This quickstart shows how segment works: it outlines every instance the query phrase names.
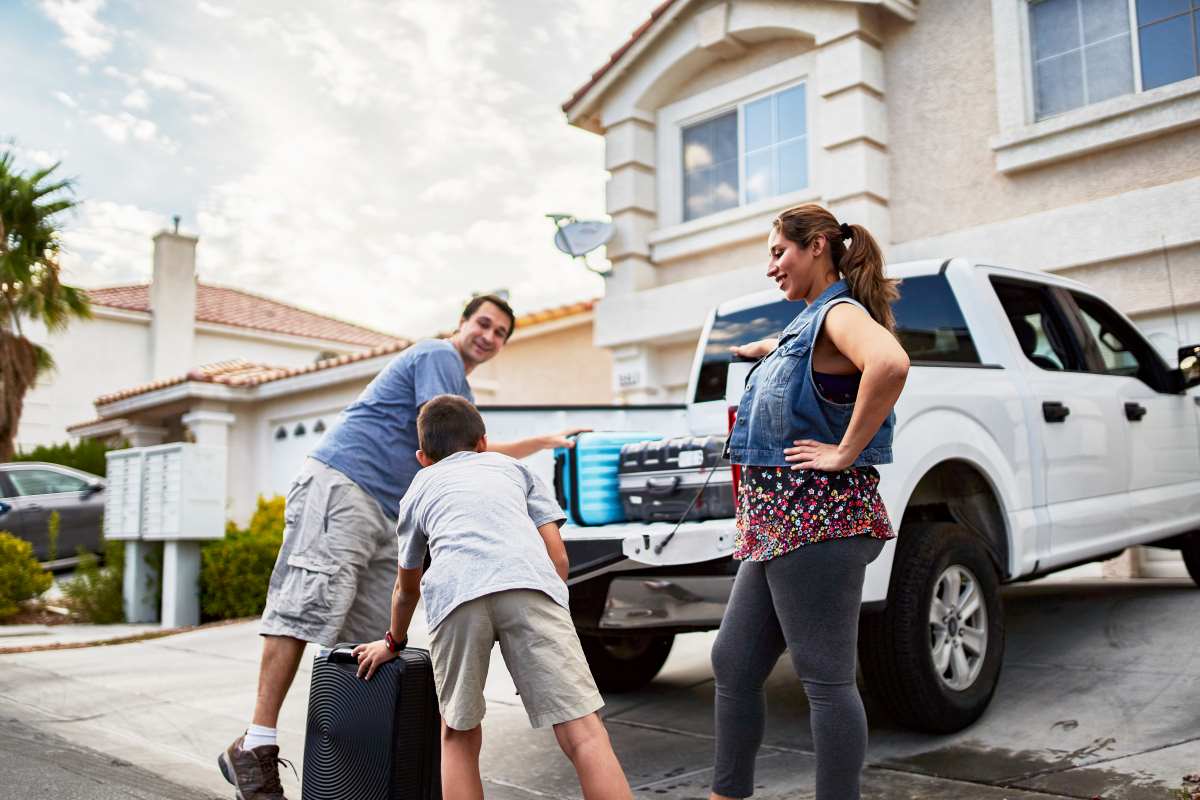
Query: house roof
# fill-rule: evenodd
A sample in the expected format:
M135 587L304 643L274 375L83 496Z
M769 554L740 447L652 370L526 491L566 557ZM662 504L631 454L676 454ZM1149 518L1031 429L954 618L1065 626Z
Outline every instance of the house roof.
M677 0L665 0L652 10L650 15L630 36L620 47L611 54L607 62L592 74L591 78L572 95L561 107L564 113L568 113L616 64L623 56Z
M295 306L237 289L198 283L195 314L198 321L369 347L385 346L400 341L399 337L302 309ZM92 305L142 312L150 312L150 288L148 283L86 290Z
M234 359L216 362L198 367L183 375L161 379L100 396L94 401L97 407L187 382L211 383L243 388L248 388L275 381L342 366L352 363L399 352L408 347L412 342L405 340L392 340L387 344L360 352L315 362L301 367L291 368L275 366ZM596 300L587 300L518 316L517 329L560 320L592 311Z

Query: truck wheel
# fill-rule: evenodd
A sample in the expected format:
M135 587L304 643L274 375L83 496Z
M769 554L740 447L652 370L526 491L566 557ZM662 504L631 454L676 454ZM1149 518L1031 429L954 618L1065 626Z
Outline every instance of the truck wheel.
M923 523L902 528L885 611L863 617L860 628L859 655L863 673L872 694L902 725L930 733L951 733L962 729L983 715L998 683L1004 645L1004 631L997 573L980 539L953 523Z
M1183 536L1182 544L1180 550L1185 566L1194 583L1200 586L1200 532L1192 532Z
M657 675L668 656L673 645L674 635L581 635L580 639L585 656L600 691L618 693L632 691L643 687Z

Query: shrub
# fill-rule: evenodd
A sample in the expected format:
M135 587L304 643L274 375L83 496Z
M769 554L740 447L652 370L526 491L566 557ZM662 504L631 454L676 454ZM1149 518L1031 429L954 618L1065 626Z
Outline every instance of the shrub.
M255 511L246 529L239 529L229 522L225 538L204 545L201 558L200 586L202 615L205 620L231 619L259 615L264 607L270 577L282 540L284 524L284 498L277 496L267 500L260 496Z
M0 531L0 619L12 616L20 610L19 602L36 597L48 589L53 581L51 575L40 567L34 556L31 544L6 532Z
M105 566L100 568L96 555L79 548L79 562L73 577L62 585L67 606L85 621L98 624L111 624L124 622L123 586L124 572L124 541L105 541Z
M84 440L74 445L69 442L57 445L44 445L36 447L32 451L15 455L13 461L37 461L57 464L74 468L100 476L106 476L106 452L111 448L99 441L91 440Z

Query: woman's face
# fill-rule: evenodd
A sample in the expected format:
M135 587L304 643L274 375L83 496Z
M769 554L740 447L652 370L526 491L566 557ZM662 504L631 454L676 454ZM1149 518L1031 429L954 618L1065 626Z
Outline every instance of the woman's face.
M823 237L815 237L812 243L806 248L786 238L779 229L774 229L769 238L768 245L770 254L767 276L774 280L787 299L793 301L805 298L815 280L819 277L816 261L825 244Z

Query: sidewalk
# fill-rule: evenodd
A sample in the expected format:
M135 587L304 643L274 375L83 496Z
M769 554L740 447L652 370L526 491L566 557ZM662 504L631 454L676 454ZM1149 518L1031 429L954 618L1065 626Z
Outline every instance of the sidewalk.
M1164 800L1186 774L1200 771L1200 593L1188 581L1039 583L1005 589L1009 642L999 689L985 718L959 734L937 738L896 729L866 695L872 729L863 797L1026 799L1055 797ZM0 656L0 715L132 763L170 781L224 797L232 794L214 765L217 754L245 727L254 699L259 644L254 623L238 623L136 643L94 648ZM646 691L611 697L604 713L615 746L637 794L686 799L706 794L712 760L712 684L708 656L713 634L681 636L660 677ZM497 651L488 682L482 769L488 798L578 797L578 786L550 731L531 731ZM758 776L759 798L810 797L814 771L807 705L785 658L767 683L769 723ZM308 650L280 721L282 754L302 769L304 726L312 649ZM298 800L301 792L289 770L282 777L289 797ZM427 643L426 631L417 628L410 638L417 647Z

